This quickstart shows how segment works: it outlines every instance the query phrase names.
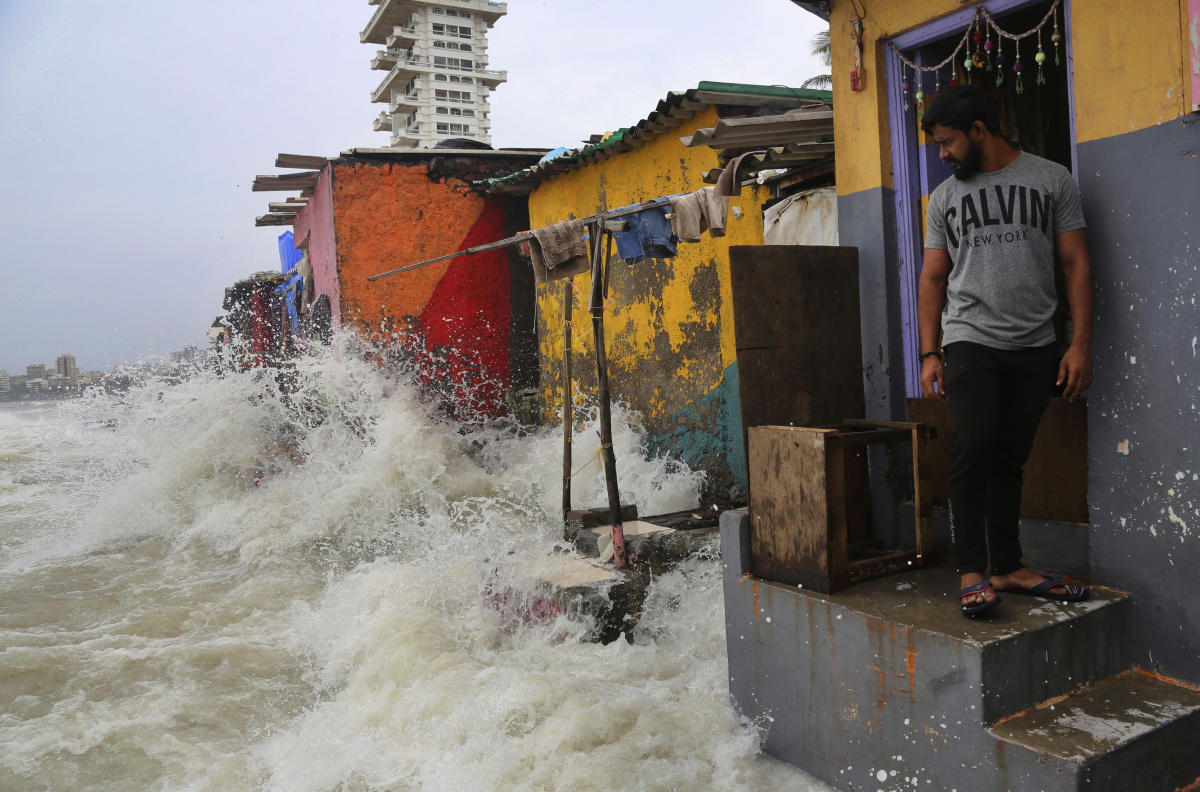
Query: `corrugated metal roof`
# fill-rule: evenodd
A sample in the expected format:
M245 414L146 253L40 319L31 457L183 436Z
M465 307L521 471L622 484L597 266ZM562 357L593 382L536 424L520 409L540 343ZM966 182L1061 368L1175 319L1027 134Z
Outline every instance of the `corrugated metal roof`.
M816 15L827 22L829 21L830 15L831 0L792 0L796 5Z
M826 161L832 162L834 154L833 129L833 111L828 106L795 109L779 115L729 119L722 119L715 127L696 130L694 135L679 138L686 147L704 146L726 152L736 152L759 149L763 150L745 158L739 168L739 174L749 175L771 169L805 168ZM716 169L705 175L705 182L713 183L720 171Z
M632 126L620 129L601 142L575 149L556 158L503 177L475 182L493 191L522 194L530 192L544 180L633 149L676 127L710 105L729 105L759 107L797 107L815 102L832 102L832 92L787 87L701 81L696 88L681 92L670 92L647 117Z
M686 147L704 146L723 150L739 148L761 148L799 143L832 143L834 130L832 109L826 106L794 109L779 115L721 119L714 128L698 129L693 135L679 138Z

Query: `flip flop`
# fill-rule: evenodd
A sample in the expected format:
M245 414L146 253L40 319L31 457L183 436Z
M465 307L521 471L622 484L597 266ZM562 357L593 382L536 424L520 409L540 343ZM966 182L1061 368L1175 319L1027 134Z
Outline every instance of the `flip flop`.
M960 601L963 613L969 617L973 617L999 604L1001 600L1000 596L996 596L992 599L969 605L961 602L967 597L976 594L980 594L990 588L991 584L989 580L985 580L980 583L961 589L959 593Z
M1010 587L1002 590L1006 592L1036 596L1055 601L1070 602L1087 601L1090 597L1090 590L1085 586L1068 584L1061 579L1050 577L1046 581L1031 587ZM1066 593L1057 593L1049 590L1060 586L1066 589Z

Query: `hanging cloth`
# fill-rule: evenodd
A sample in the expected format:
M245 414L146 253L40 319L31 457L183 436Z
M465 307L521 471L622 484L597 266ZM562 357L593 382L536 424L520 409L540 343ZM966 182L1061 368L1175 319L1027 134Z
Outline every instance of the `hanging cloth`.
M541 283L567 278L589 270L591 266L588 248L585 241L586 225L583 220L569 220L529 232L533 238L528 245L536 282Z
M730 196L741 195L741 181L737 177L737 171L746 156L763 152L757 151L755 152L746 152L730 160L718 178L716 185L716 194L720 196Z
M670 258L675 256L677 239L667 216L669 205L664 202L632 215L624 216L628 229L614 233L619 258L630 264L639 262L645 258Z
M277 294L281 293L288 317L289 323L293 336L302 336L299 313L296 304L297 293L303 294L304 283L303 276L293 268L293 273L288 279L273 290Z
M671 220L673 231L679 241L691 243L699 242L703 231L709 230L712 237L724 236L729 201L728 197L717 195L714 187L706 187L699 190L670 198Z

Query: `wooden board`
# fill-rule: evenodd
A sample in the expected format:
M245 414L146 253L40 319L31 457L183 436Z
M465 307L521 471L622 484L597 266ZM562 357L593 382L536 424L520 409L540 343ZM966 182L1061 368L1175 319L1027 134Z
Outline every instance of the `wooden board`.
M841 246L730 246L731 281L743 430L753 426L822 425L864 415L859 310L857 249Z
M322 156L289 154L285 153L279 153L275 162L275 167L286 168L321 169L329 162L328 158Z
M310 188L315 184L320 174L320 171L305 171L301 172L279 175L256 175L252 185L252 191L289 191Z
M840 463L832 470L828 467L824 430L782 426L756 426L749 429L749 465L751 479L750 530L752 570L757 577L829 592L831 580L838 576L837 559L845 559L844 535L839 541L831 523L831 499L829 474L836 471L840 480Z
M1028 517L1075 522L1088 522L1087 489L1087 415L1086 400L1067 401L1062 398L1052 398L1041 420L1030 458L1025 467L1021 514ZM911 420L925 424L935 429L935 436L929 440L927 469L929 474L930 502L945 507L948 502L949 453L953 427L948 400L920 398L908 400L908 415Z
M1087 498L1087 409L1085 400L1070 402L1063 398L1052 398L1042 418L1029 460L1026 464L1021 509L1022 515L1083 523L1089 522Z

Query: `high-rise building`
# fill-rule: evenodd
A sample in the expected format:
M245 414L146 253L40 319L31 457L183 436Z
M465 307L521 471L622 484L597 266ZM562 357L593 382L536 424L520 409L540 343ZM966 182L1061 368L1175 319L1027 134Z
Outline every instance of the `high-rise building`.
M391 131L391 146L431 148L444 139L464 138L490 144L490 91L507 80L507 72L488 69L487 32L507 10L507 3L484 0L441 0L436 3L413 0L368 0L376 9L359 40L386 46L371 60L371 67L388 73L372 94L372 101L388 105L373 124L377 131Z
M7 370L0 370L0 393L7 393L11 391L11 380Z
M29 364L27 367L27 377L29 380L40 379L44 379L46 375L46 364Z
M76 362L75 356L65 353L56 358L56 369L59 375L73 380L79 378L79 371Z

